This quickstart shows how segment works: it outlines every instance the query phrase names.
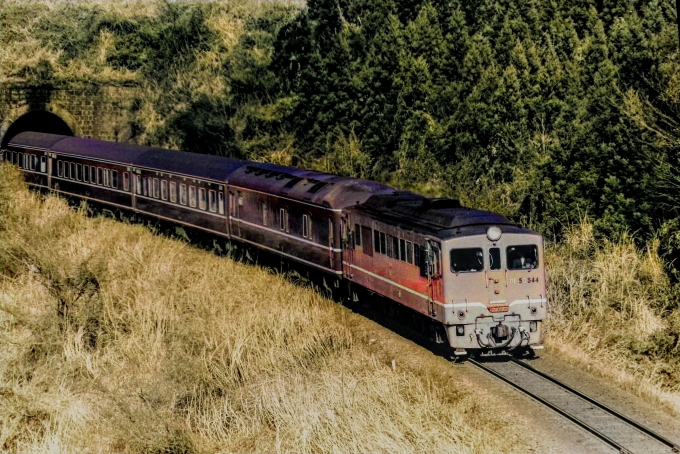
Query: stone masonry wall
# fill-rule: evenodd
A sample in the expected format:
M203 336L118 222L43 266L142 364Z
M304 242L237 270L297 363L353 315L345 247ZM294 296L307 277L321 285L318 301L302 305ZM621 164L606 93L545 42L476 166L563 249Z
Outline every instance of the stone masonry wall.
M2 137L11 123L26 112L37 110L47 110L61 117L71 128L77 136L113 141L127 141L131 138L130 113L138 88L134 87L94 86L72 87L46 87L0 86L0 137Z

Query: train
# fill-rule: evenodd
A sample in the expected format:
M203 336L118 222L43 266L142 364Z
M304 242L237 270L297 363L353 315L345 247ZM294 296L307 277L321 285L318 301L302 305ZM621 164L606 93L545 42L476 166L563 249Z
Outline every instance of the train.
M16 128L10 127L2 141L0 158L18 167L31 187L184 226L267 252L322 273L333 288L341 288L353 301L374 296L386 299L416 319L422 332L435 342L446 345L458 356L533 351L542 347L542 326L547 314L546 276L543 238L539 233L523 228L500 214L463 206L455 199L431 198L376 182L281 165L77 137L62 130L56 132L22 124Z

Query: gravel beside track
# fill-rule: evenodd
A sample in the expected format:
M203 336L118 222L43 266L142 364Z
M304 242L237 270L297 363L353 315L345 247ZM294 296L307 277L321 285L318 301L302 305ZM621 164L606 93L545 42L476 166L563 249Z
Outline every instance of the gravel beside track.
M469 362L494 375L568 418L609 445L623 453L644 454L667 454L680 452L677 446L672 442L631 420L589 397L520 361L502 357L482 361L470 360Z

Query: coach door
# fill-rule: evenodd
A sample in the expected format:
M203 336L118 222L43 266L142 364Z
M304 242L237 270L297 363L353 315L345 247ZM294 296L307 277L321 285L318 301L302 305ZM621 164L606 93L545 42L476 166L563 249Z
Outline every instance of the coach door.
M426 260L427 268L428 290L428 311L431 316L436 316L435 301L442 299L442 280L441 257L441 248L439 242L432 240L427 240L426 245Z

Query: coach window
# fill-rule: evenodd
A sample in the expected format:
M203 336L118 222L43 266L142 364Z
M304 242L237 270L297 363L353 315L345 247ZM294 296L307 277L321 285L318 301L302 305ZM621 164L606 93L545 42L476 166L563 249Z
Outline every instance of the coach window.
M109 169L104 169L104 174L103 172L104 180L104 186L109 187L110 187L111 183L111 174Z
M262 218L262 223L265 227L267 224L268 217L267 214L267 204L266 202L262 202L261 204Z
M37 156L33 155L31 155L31 170L35 170L36 168L37 160Z
M118 187L118 174L117 170L112 170L111 173L111 187L115 189L119 188Z
M160 196L160 187L159 180L158 178L154 178L153 181L153 197L158 199Z
M135 176L134 182L135 180L135 190L136 194L141 195L142 187L142 180L141 175L137 174Z
M89 167L88 165L84 165L83 168L83 181L87 183L89 183Z
M283 208L280 209L279 218L280 230L285 231L289 231L288 218L288 214L287 209Z
M126 172L124 172L123 175L123 179L124 191L129 191L130 187L129 182L129 174Z
M68 179L69 177L70 179L70 166L68 162L64 162L64 178Z
M214 212L218 211L217 210L216 191L212 190L210 190L208 194L209 194L209 211Z
M167 200L168 198L168 184L167 180L161 180L160 185L161 183L161 199L163 200Z
M311 219L310 215L305 214L303 215L302 230L302 234L304 238L311 238Z
M142 180L143 184L142 183L143 194L144 196L148 196L149 194L149 182L150 178L145 177L144 176Z
M176 182L170 182L169 187L170 194L169 195L170 201L173 203L177 203L177 193L176 195L177 186Z
M197 204L197 194L196 187L192 185L193 186L189 186L189 206L195 208Z
M59 177L63 177L64 175L64 162L60 160L58 160L57 163L57 174Z
M97 178L96 182L98 185L102 185L104 181L103 173L103 169L99 167L97 167Z
M95 184L96 184L96 167L94 166L90 166L90 183Z
M206 209L206 192L205 188L199 188L199 207L202 211Z
M18 153L18 166L19 168L23 168L24 162L24 153L20 153L22 152Z
M223 192L219 192L218 195L218 211L220 215L224 215L225 211L224 206L224 194Z
M82 175L83 171L82 166L81 164L77 164L76 167L76 180L81 181L83 180Z
M187 188L185 184L180 184L180 204L185 205L187 205Z
M75 180L76 178L76 164L74 163L70 163L70 179Z

